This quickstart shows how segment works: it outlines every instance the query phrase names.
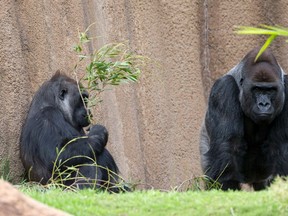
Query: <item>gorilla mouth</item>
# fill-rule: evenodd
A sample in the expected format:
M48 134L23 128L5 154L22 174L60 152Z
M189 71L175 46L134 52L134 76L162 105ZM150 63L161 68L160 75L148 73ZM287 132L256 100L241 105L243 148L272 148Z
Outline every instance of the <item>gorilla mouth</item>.
M258 113L257 115L260 117L268 117L272 116L272 113Z
M258 113L257 115L257 119L260 121L266 120L270 120L273 115L271 114L273 113Z
M259 122L265 123L269 123L274 119L273 114L274 113L257 113L255 120L256 123L261 123Z

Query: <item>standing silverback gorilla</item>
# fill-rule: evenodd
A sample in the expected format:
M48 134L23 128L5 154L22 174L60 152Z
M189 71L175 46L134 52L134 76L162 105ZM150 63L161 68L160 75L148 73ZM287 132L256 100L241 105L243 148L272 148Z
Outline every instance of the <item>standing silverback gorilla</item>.
M63 183L67 185L76 185L81 188L93 185L96 181L97 187L105 187L114 191L113 186L117 181L117 176L118 168L112 156L105 147L108 139L108 133L104 126L99 125L95 125L91 127L87 137L82 127L89 126L88 114L80 94L76 81L57 71L53 77L42 85L33 98L26 120L23 126L20 141L20 153L23 164L30 180L39 182L43 184L48 183L52 175L53 165L57 156L56 148L59 152L67 143L65 149L59 156L57 162L59 166L61 162L60 170L66 173L62 178L68 178ZM70 172L68 167L78 167L80 172ZM98 168L92 165L92 160L96 157ZM88 93L84 91L82 94L83 99L88 98ZM78 138L68 144L73 138ZM107 168L113 172L108 172Z
M288 103L286 98L288 91L287 85L288 83L286 76L273 55L269 50L265 51L255 63L254 61L259 49L257 48L248 53L241 62L230 71L215 82L211 90L205 121L201 129L200 148L201 160L202 168L206 175L214 181L218 181L222 186L223 190L231 189L235 190L240 189L240 183L247 183L253 186L254 190L260 190L266 188L276 175L284 176L288 174Z

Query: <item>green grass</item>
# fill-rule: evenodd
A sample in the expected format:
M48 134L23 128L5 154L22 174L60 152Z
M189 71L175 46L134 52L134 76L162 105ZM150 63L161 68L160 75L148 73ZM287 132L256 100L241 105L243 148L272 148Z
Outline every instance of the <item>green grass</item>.
M40 190L36 188L30 188L20 187L24 193L41 202L75 215L82 215L86 216L93 215L155 215L177 215L181 216L190 215L249 215L253 216L258 215L288 215L288 182L281 182L281 184L273 185L271 189L259 192L253 192L241 191L235 192L231 191L227 192L212 190L213 191L162 192L154 190L144 191L138 191L129 193L117 194L111 194L104 192L97 192L90 190L84 190L75 192L69 191L62 191L58 189Z

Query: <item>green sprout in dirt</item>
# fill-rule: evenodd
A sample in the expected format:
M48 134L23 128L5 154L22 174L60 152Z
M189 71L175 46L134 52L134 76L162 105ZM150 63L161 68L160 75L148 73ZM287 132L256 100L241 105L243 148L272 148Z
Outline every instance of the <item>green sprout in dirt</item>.
M105 45L101 48L92 52L89 52L89 44L91 47L91 42L93 42L93 38L88 37L89 26L86 31L79 33L79 43L74 47L74 51L78 54L79 60L75 67L75 75L79 74L77 72L83 63L85 68L85 75L80 79L85 81L83 83L83 88L88 92L90 96L84 104L87 104L87 108L94 106L101 101L99 96L103 91L107 89L107 86L115 86L123 83L132 82L137 82L141 71L140 68L144 65L147 58L140 55L134 54L129 48L127 44L123 43L113 43Z
M264 44L259 51L255 59L256 62L257 60L275 39L279 36L281 36L288 37L288 28L283 27L279 26L272 26L264 25L260 25L260 27L241 26L237 27L236 33L240 34L251 35L269 35L269 36ZM288 40L285 41L288 42Z

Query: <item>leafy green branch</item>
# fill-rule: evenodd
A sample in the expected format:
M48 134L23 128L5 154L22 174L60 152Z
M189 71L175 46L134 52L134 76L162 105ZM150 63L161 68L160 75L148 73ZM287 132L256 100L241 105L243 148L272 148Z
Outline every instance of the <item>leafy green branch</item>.
M138 82L141 71L141 68L145 65L148 58L141 55L138 55L132 52L128 45L125 43L113 43L105 45L99 49L89 52L88 47L94 39L88 36L90 25L85 32L79 32L79 40L78 44L74 47L74 51L78 54L78 61L74 68L75 74L77 75L76 71L80 69L84 61L85 75L80 79L83 81L82 88L89 92L89 99L84 99L85 104L87 109L92 107L101 102L100 97L100 93L107 89L107 86L115 86L119 85L123 83L134 82Z
M261 26L259 27L241 26L237 27L236 32L236 33L240 34L249 35L269 35L269 36L264 44L259 51L255 59L255 61L256 61L278 36L288 37L288 28L283 27L279 26L259 25ZM288 42L288 40L285 41Z

